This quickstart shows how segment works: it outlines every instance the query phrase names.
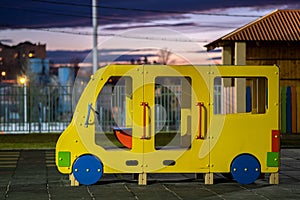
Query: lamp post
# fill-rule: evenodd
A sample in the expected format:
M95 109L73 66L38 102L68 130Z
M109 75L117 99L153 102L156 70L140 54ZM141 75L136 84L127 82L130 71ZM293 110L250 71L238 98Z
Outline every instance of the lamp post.
M27 121L27 88L26 84L27 80L26 81L26 76L22 77L19 79L20 82L23 86L24 93L23 91L24 97L24 122L26 125Z
M92 3L92 15L93 33L93 65L93 73L94 75L98 68L98 51L97 47L98 43L98 35L97 30L98 26L97 17L97 4L98 0L93 0Z

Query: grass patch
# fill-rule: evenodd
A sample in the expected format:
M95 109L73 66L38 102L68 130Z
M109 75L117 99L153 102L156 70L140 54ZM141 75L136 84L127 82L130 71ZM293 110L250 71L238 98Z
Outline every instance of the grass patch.
M0 144L0 149L55 149L55 147L56 143L51 142L47 142L47 143L16 143L8 143Z
M55 133L50 133L46 134L8 134L0 135L0 149L54 149L56 145L56 143L60 135L61 134Z

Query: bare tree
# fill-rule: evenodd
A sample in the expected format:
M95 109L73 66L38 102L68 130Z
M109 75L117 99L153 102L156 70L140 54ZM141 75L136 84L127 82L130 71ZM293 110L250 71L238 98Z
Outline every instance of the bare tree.
M160 49L158 52L158 62L164 65L169 64L171 55L172 55L172 53L169 49L165 48L164 49Z

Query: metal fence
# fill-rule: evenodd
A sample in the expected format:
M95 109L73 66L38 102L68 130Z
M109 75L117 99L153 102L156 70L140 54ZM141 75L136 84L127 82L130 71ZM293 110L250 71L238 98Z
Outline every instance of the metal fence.
M0 134L21 133L39 133L62 132L69 124L72 118L74 105L72 105L72 86L45 86L41 87L35 86L22 86L0 85ZM126 126L125 122L126 114L126 90L125 85L108 85L103 88L97 101L98 121L97 125L103 132L112 131L112 127L117 126ZM157 85L155 90L163 92L155 94L155 131L167 131L178 130L180 123L180 105L182 89L180 85L171 85L165 86ZM214 92L214 113L222 113L222 89L220 85L215 85ZM291 120L294 115L290 114L295 110L289 109L293 111L286 113L292 116L289 120L283 119L288 122L282 121L282 124L286 123L290 123L286 132L295 132L294 128L296 120ZM282 104L285 106L289 104L294 105L291 100ZM286 111L282 108L282 114ZM291 98L281 97L290 100Z
M69 124L72 118L73 111L72 98L72 86L46 86L42 87L34 86L10 86L0 86L0 133L10 134L17 133L41 133L62 132ZM103 88L100 94L101 98L97 102L99 115L98 116L98 126L103 131L108 132L112 131L112 127L117 126L125 126L126 110L126 89L124 85L119 85L115 86L107 86ZM156 131L166 131L178 129L180 118L180 106L181 92L181 87L177 85L172 85L168 86L156 86L156 90L163 91L155 96L155 125Z
M42 87L36 86L9 86L0 86L0 133L23 133L60 132L64 130L70 122L72 115L72 99L71 97L72 87L68 86L46 86Z

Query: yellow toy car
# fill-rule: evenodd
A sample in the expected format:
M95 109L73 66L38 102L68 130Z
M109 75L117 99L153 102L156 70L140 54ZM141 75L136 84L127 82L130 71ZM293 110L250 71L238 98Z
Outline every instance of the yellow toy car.
M139 184L143 185L147 184L147 173L200 173L204 174L206 184L213 184L213 173L231 173L234 179L241 184L251 184L263 173L270 174L270 184L278 184L280 142L279 123L279 70L277 66L191 66L139 65L110 65L98 70L91 78L79 100L71 122L67 129L61 134L56 147L56 164L60 173L69 174L73 185L80 184L90 185L98 182L104 173L130 173L139 174Z

